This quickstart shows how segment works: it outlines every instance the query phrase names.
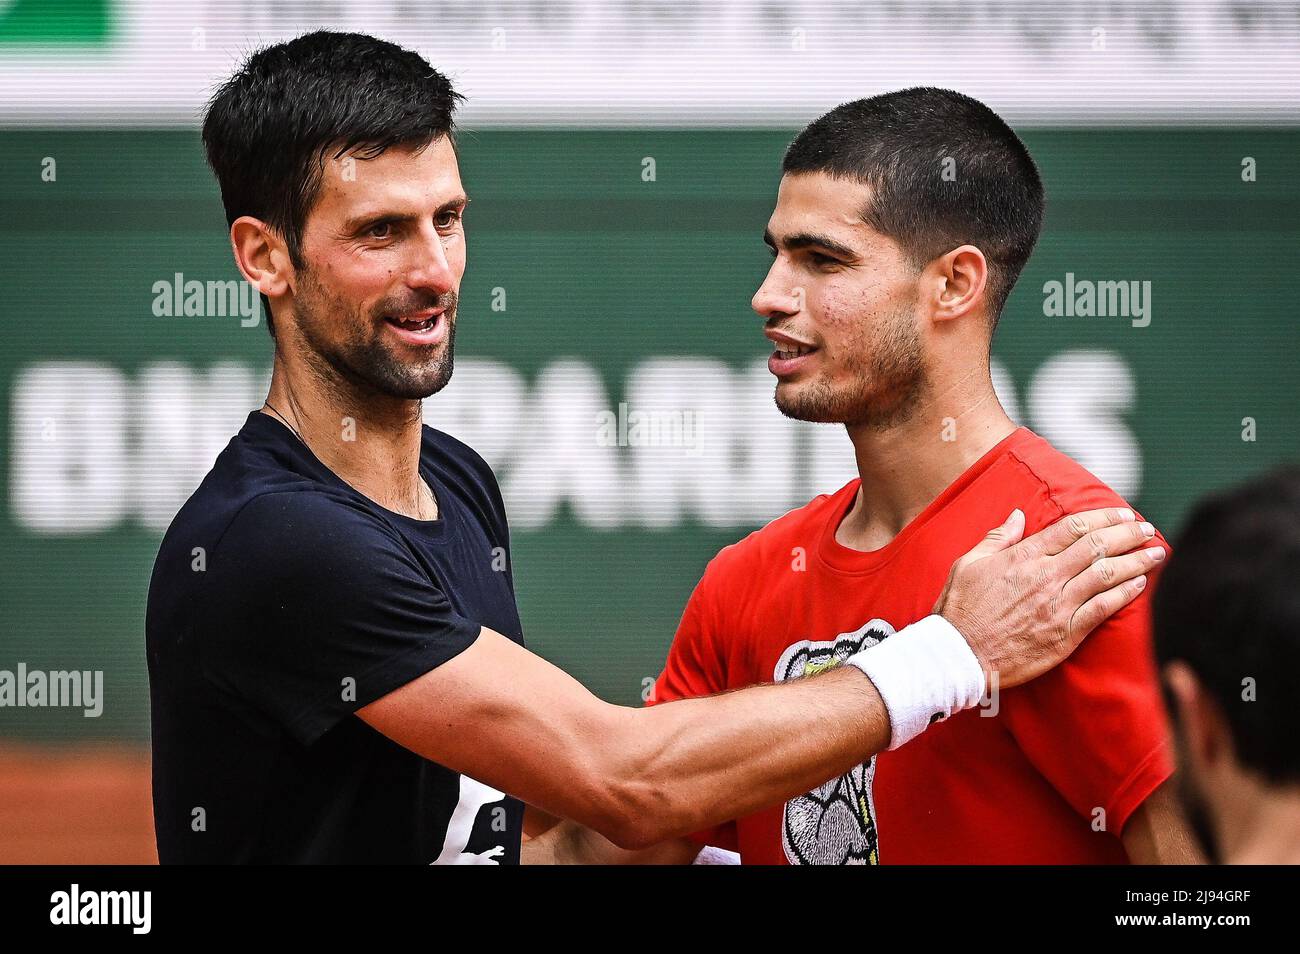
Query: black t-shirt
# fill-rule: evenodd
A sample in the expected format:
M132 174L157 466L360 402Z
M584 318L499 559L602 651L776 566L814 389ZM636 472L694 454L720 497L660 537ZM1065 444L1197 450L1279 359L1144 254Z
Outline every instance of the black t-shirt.
M368 726L354 712L456 656L487 626L523 644L508 555L508 533L500 491L487 464L465 444L425 426L419 470L437 497L439 520L419 521L379 507L334 474L283 424L255 410L176 517L163 540L149 589L146 635L152 707L153 795L159 857L162 862L518 863L523 807L518 801L403 748Z

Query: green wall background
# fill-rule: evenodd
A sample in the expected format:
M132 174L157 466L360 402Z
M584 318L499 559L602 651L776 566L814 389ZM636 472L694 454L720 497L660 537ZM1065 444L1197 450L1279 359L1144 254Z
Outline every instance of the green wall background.
M1176 529L1195 497L1300 453L1294 281L1300 201L1300 129L1053 129L1024 133L1048 184L1049 212L1044 236L1004 315L995 350L1021 392L1043 360L1066 349L1099 348L1122 354L1137 383L1136 409L1125 418L1141 447L1144 476L1136 504L1167 531ZM741 367L767 353L748 302L769 261L759 237L775 196L779 155L791 133L775 131L496 131L462 134L462 172L474 202L468 217L470 265L462 291L457 353L506 361L529 380L557 358L574 355L597 367L614 403L630 368L652 355L697 354ZM0 347L0 386L8 402L21 369L55 358L107 361L126 374L164 358L203 368L222 358L269 365L267 332L225 318L170 321L152 316L152 283L178 272L205 279L234 278L218 194L193 131L0 131L4 337ZM148 706L142 630L145 593L160 535L131 521L105 532L68 536L37 535L15 522L10 493L11 412L0 416L0 669L104 669L106 702L103 717L87 720L79 710L0 709L0 736L49 741L95 739L148 740ZM709 557L749 529L708 529L691 522L666 530L590 531L564 513L542 529L513 536L517 588L529 644L608 699L636 704L644 677L657 674L684 601ZM1153 281L1154 320L1141 330L1122 320L1052 320L1042 316L1042 284L1071 271L1081 277ZM489 310L491 288L508 288L508 312ZM57 182L41 181L42 158L57 159ZM1242 158L1256 159L1258 181L1242 182ZM1255 417L1259 439L1243 443L1241 421ZM655 182L642 181L642 158L655 158Z

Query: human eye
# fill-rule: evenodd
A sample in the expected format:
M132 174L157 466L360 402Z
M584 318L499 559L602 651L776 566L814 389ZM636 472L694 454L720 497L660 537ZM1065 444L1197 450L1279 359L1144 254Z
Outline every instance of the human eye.
M462 209L450 209L440 212L435 216L434 223L436 228L441 231L445 231L453 228L458 224L462 217Z

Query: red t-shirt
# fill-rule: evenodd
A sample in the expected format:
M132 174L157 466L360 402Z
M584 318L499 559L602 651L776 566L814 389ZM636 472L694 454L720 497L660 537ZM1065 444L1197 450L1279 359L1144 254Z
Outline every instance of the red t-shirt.
M1151 588L1092 633L1068 660L1034 681L999 693L996 716L969 709L927 729L921 736L800 798L696 835L698 840L740 852L745 863L1124 863L1127 859L1118 835L1132 812L1173 770L1150 640L1148 602ZM930 614L953 563L1018 506L1027 516L1026 536L1071 512L1125 504L1113 491L1035 434L1023 427L1002 441L948 487L888 545L871 553L848 549L835 541L835 531L855 501L859 480L789 513L720 552L711 562L687 605L652 701L665 702L818 671Z

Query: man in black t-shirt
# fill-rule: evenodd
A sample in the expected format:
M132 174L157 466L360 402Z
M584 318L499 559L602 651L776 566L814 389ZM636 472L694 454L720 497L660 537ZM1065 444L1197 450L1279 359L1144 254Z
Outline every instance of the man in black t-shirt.
M464 192L451 136L456 93L420 56L369 36L321 32L256 52L212 99L202 137L220 187L236 263L262 296L276 348L270 390L177 516L162 543L150 585L146 630L152 711L155 825L162 862L517 862L523 800L632 848L698 830L806 792L956 711L976 705L994 673L1003 688L1029 680L1062 660L1094 626L1138 594L1150 558L1131 549L1147 539L1130 512L1112 509L1075 515L1025 541L1019 510L956 564L934 613L817 677L636 710L606 704L523 646L501 497L491 471L469 447L421 424L421 403L451 378L457 294L465 267Z
M335 476L283 422L254 411L173 523L163 542L152 582L147 625L154 694L154 765L168 768L155 790L158 848L162 861L517 862L522 808L517 800L412 753L350 716L359 708L447 661L473 643L482 625L522 643L507 554L507 533L501 498L489 468L470 447L425 427L419 471L439 503L437 519L421 520L382 508Z

